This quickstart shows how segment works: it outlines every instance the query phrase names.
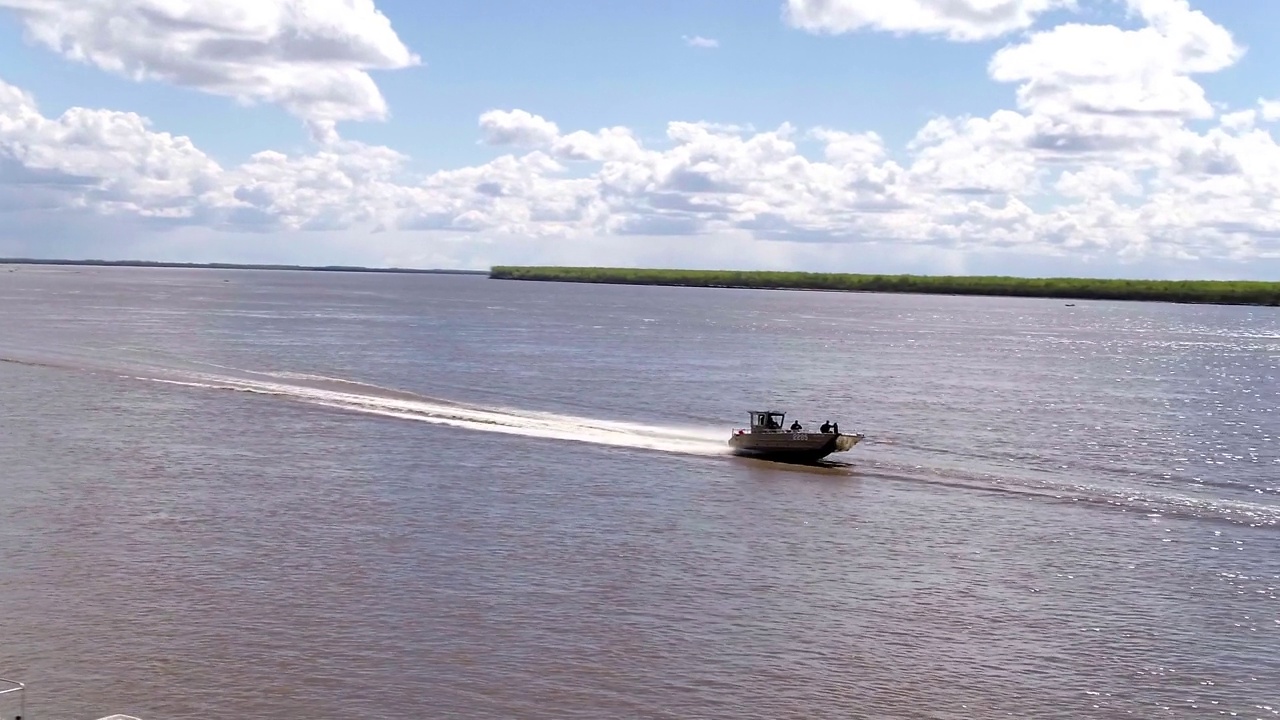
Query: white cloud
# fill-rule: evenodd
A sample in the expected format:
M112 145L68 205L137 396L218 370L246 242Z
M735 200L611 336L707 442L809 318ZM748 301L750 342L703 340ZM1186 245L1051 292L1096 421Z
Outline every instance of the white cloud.
M1219 119L1220 124L1224 129L1232 131L1242 131L1251 129L1255 126L1258 116L1258 112L1252 108L1247 110L1237 111L1222 114Z
M64 227L66 236L93 237L85 218L109 214L118 228L149 229L155 237L241 237L250 232L293 238L325 238L326 248L363 248L365 262L421 262L436 265L531 261L538 262L712 262L740 267L851 264L866 258L929 258L954 271L999 253L1040 263L1234 261L1280 258L1280 145L1258 122L1280 118L1271 102L1220 114L1192 76L1231 66L1244 52L1227 32L1179 0L1128 0L1144 26L1133 29L1071 23L1025 36L994 53L988 69L993 80L1017 84L1017 107L978 117L933 117L897 152L876 132L782 126L762 131L704 122L670 122L663 141L646 141L626 126L564 130L552 120L522 109L491 109L478 117L479 140L503 154L484 164L413 176L408 158L391 148L341 140L333 130L334 115L312 115L320 146L307 153L260 152L236 167L223 167L185 138L163 133L134 113L78 108L47 118L31 95L0 81L0 250L37 256L50 227ZM959 13L963 2L937 6L920 2L916 9L946 7L918 30L941 27L939 17L985 18L987 31L1049 7L1027 2L1004 14ZM906 24L901 7L876 22ZM830 0L827 11L861 5ZM1214 123L1209 130L1192 130L1191 121Z
M644 156L644 151L630 130L624 127L612 127L595 132L577 131L564 135L552 135L548 140L551 144L551 154L560 159L568 161L636 160Z
M1268 122L1273 122L1280 121L1280 100L1271 100L1259 99L1259 108L1263 119Z
M152 131L147 120L133 113L72 108L55 119L43 117L31 95L0 81L0 159L9 159L10 172L0 171L0 183L9 176L8 189L12 197L31 192L48 193L52 188L70 208L91 207L104 213L164 217L180 216L207 194L216 191L221 168L185 138Z
M916 157L911 169L918 182L927 185L935 192L964 195L1016 194L1036 191L1039 168L1032 146L1036 131L1032 122L1014 111L999 111L989 119L977 118L958 119L936 118L922 128L908 146Z
M1143 190L1142 186L1133 175L1125 169L1103 165L1089 165L1075 171L1064 171L1060 176L1055 186L1056 191L1063 196L1085 199L1100 198L1116 195L1140 196Z
M1235 159L1200 146L1200 136L1187 130L1187 121L1212 119L1217 112L1191 74L1220 70L1236 62L1244 52L1225 30L1180 0L1130 0L1130 9L1149 24L1131 31L1108 25L1063 24L998 50L987 68L993 80L1017 83L1018 111L1002 110L985 119L938 119L925 126L912 145L919 154L914 170L930 170L942 189L1008 193L1028 198L1048 187L1084 203L1133 192L1137 172L1168 174L1229 171ZM1221 116L1220 128L1237 133L1252 128L1252 110ZM1058 222L1058 234L1072 229L1072 222ZM1113 224L1120 215L1108 210L1103 217ZM1124 175L1104 172L1109 167Z
M374 231L400 238L411 232L446 243L432 251L479 257L458 236L483 246L503 238L535 239L545 259L593 238L659 238L738 243L772 257L782 246L809 258L801 247L851 244L895 252L981 253L1004 249L1059 256L1127 258L1211 258L1280 257L1280 149L1266 132L1235 126L1200 135L1182 128L1165 143L1174 154L1150 181L1139 180L1136 167L1099 161L1090 154L1073 165L1056 158L1047 163L1034 146L1037 119L1007 110L988 119L934 119L907 149L911 162L900 166L878 135L819 128L802 135L789 125L750 134L705 123L670 122L665 147L647 147L625 128L563 133L548 119L519 110L486 112L481 128L491 141L526 144L528 152L503 155L485 164L413 178L405 174L407 158L388 148L340 141L303 156L264 151L238 167L223 169L184 139L154 131L136 114L74 108L55 120L41 115L30 95L0 83L0 158L0 185L41 196L46 204L173 226L241 231L301 232ZM801 138L819 142L819 159L800 152Z
M523 110L517 109L512 111L492 110L480 115L479 122L485 142L491 145L535 146L544 144L559 136L559 130L555 123Z
M276 103L311 124L317 137L332 139L335 121L382 119L388 114L388 106L368 71L406 68L421 61L405 46L371 0L219 0L210 3L187 0L0 0L0 7L17 11L31 40L72 59L133 80L160 81L246 102Z
M913 33L939 35L955 41L974 41L987 40L1030 27L1039 15L1055 9L1075 7L1074 0L786 0L783 17L791 26L812 32L845 33L866 29L901 34Z
M1109 25L1064 24L1032 35L1027 42L1003 48L993 56L989 68L992 79L1003 82L1023 82L1018 95L1020 107L1049 115L1076 114L1097 117L1099 126L1110 118L1128 119L1207 118L1215 114L1201 87L1190 78L1191 74L1215 72L1234 64L1244 53L1227 31L1187 5L1184 0L1129 0L1131 8L1149 23L1138 30L1125 30Z
M1192 74L1218 71L1235 63L1245 52L1226 31L1180 0L1128 0L1131 11L1147 21L1148 25L1131 31L1108 25L1063 24L1047 31L1034 33L1024 42L1002 48L991 59L988 72L995 81L1020 83L1016 94L1030 134L1017 140L1046 160L1123 162L1154 166L1164 166L1173 151L1168 142L1187 121L1213 118L1216 112Z
M703 37L698 35L690 36L681 36L686 45L690 47L709 49L714 49L719 47L719 41L715 39Z

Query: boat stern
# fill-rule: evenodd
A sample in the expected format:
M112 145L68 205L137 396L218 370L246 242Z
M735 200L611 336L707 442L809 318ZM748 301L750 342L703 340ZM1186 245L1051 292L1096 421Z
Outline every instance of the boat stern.
M836 436L834 448L834 452L846 452L850 450L866 437L861 433L854 433L852 434L841 434Z

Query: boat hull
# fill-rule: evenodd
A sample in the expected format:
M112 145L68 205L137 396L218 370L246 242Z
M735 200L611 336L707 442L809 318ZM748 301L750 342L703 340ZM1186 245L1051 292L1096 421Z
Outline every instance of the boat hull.
M734 455L790 462L813 462L824 458L833 453L848 451L863 439L860 434L849 435L845 434L792 432L737 432L730 437L729 444Z

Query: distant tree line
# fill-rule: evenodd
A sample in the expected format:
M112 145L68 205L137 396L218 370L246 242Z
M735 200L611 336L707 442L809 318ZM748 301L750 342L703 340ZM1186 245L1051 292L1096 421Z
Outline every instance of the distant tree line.
M718 271L589 267L514 266L493 266L488 275L493 279L703 287L814 290L1035 297L1073 299L1152 301L1189 303L1280 306L1280 282L1187 280L1146 280L1071 278L1027 278L1004 276L935 276L754 271Z

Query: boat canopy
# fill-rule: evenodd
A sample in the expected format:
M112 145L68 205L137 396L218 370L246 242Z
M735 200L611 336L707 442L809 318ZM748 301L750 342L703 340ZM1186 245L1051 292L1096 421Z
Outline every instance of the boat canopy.
M764 411L750 411L751 423L752 429L782 429L784 426L785 412L774 410L768 410Z

